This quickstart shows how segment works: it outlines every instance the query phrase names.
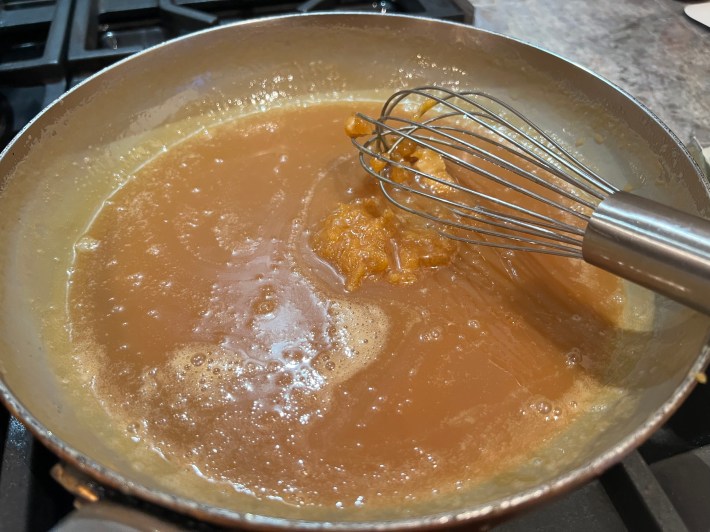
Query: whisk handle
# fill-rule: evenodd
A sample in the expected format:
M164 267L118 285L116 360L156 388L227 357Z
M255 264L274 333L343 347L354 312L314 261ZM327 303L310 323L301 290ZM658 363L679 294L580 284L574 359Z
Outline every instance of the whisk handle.
M678 301L710 316L710 221L674 209L624 191L612 194L599 205L592 216L585 233L582 252L585 261Z

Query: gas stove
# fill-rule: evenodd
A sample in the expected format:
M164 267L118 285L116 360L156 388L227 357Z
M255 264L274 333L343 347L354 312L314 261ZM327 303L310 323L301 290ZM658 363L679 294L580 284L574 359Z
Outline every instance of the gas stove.
M172 38L217 25L263 16L341 10L408 14L471 23L474 11L467 0L383 0L370 2L354 0L310 0L302 2L288 2L268 0L10 0L0 3L0 147L4 147L19 129L42 109L82 79L108 65L139 51Z
M473 8L468 0L387 0L368 2L353 0L309 0L301 3L264 0L10 0L0 3L0 150L39 111L85 77L116 61L165 40L204 28L250 18L279 14L345 10L411 14L473 24ZM605 530L710 530L710 508L705 499L710 490L710 385L698 387L671 420L630 456L597 479L554 501L493 527L498 531L572 530L582 531ZM0 531L52 530L73 508L74 496L55 481L50 472L58 460L29 434L22 424L0 406ZM168 512L107 492L108 499L132 504L157 515L180 528L210 530L209 526L192 522ZM703 148L697 141L697 152L702 159Z

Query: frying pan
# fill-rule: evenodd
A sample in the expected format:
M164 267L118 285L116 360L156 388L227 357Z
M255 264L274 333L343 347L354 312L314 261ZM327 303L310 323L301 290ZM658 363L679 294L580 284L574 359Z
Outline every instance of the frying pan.
M204 484L178 482L169 463L141 460L84 386L75 386L66 329L66 281L74 245L103 200L137 167L180 138L179 134L216 121L224 112L250 114L275 106L344 99L382 99L397 88L427 84L480 88L512 101L546 129L558 131L562 141L578 148L582 156L618 185L693 213L707 215L710 211L710 191L699 170L676 137L648 110L621 90L587 70L525 43L462 25L403 16L356 14L318 14L263 19L212 29L160 45L117 64L82 83L44 111L4 151L0 160L0 392L7 407L47 446L69 465L102 485L200 519L230 526L377 529L432 527L466 521L490 520L539 502L589 480L637 446L667 419L691 390L708 359L708 318L629 285L629 308L622 340L603 377L617 392L599 411L585 413L526 469L513 470L481 486L450 496L379 510L298 509L237 494L225 495Z

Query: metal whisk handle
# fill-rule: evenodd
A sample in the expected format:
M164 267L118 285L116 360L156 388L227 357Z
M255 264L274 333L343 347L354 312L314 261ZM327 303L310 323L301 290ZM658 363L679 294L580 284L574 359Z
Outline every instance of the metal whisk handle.
M582 251L584 260L617 275L667 296L710 316L710 221L688 214L635 195L621 191L613 194L599 204L592 216L585 232Z

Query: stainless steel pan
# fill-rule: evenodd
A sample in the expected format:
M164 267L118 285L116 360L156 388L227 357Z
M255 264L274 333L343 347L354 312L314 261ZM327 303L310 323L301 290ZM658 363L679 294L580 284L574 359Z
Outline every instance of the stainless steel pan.
M307 512L237 496L227 497L171 481L170 466L163 463L138 468L133 451L125 449L116 430L86 390L66 385L72 362L52 363L70 351L63 328L66 272L70 265L73 246L100 202L131 170L174 140L176 121L191 127L214 120L227 108L248 114L273 105L341 98L382 98L396 88L433 83L480 88L513 100L543 126L560 132L563 141L574 145L579 138L588 139L578 150L616 183L688 211L707 215L710 211L710 192L698 169L677 139L647 110L627 94L588 71L524 43L462 25L405 17L356 14L323 14L264 19L210 30L162 45L117 64L69 92L34 120L4 152L0 161L0 287L0 392L6 404L43 443L74 467L104 485L193 516L221 524L257 527L397 528L438 526L457 521L491 519L540 501L586 481L620 459L662 424L689 392L708 360L708 319L668 301L630 287L632 304L624 341L604 377L619 392L602 411L584 416L554 443L533 469L513 471L483 487L459 495L377 512Z

